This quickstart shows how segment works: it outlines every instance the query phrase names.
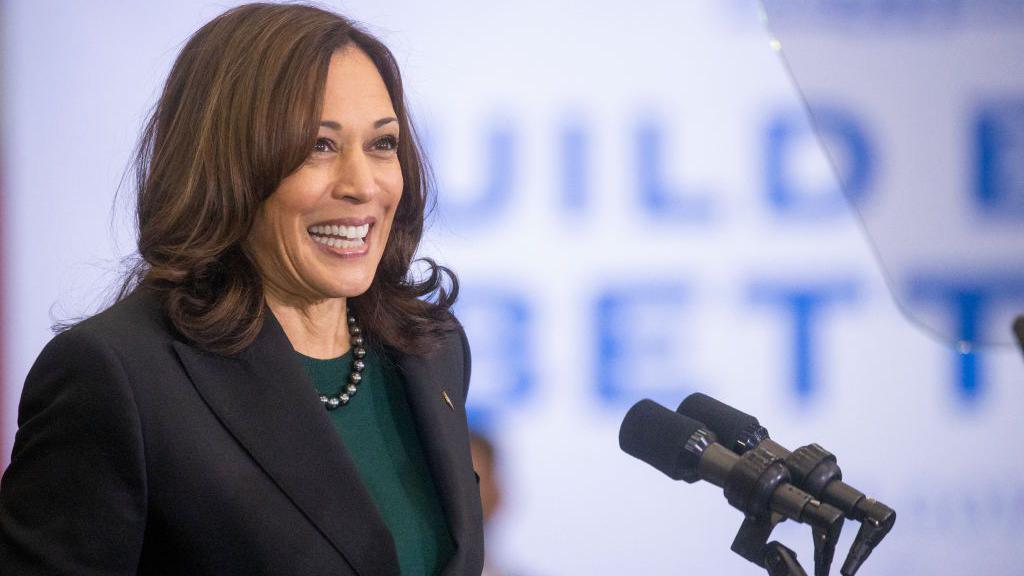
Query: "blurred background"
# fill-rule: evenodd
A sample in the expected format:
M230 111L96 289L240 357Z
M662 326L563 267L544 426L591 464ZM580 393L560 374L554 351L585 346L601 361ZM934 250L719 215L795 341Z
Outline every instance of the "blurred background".
M1024 560L1024 459L1015 444L1024 412L1024 362L1008 331L1011 317L1024 309L1024 4L1009 0L806 1L690 0L683 2L383 2L360 0L319 4L363 22L395 51L438 182L439 203L421 250L458 271L464 292L457 309L473 345L471 419L482 440L473 445L493 508L487 528L488 569L505 575L676 574L763 574L728 549L742 518L713 486L676 483L618 450L618 425L631 403L648 396L672 408L690 392L703 391L757 416L776 440L793 448L816 441L839 456L845 480L898 510L897 527L870 557L861 574L1017 575ZM9 459L22 381L57 322L97 311L118 279L118 260L133 251L130 184L121 184L138 134L172 61L190 33L235 2L8 0L1 5L0 187L2 358L0 389L0 467ZM810 531L789 522L775 534L811 567ZM836 572L857 527L849 522L837 555Z

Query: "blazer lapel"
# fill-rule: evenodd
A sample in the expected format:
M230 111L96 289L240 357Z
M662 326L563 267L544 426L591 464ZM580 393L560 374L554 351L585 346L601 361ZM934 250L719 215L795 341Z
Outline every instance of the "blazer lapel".
M467 562L466 551L480 547L470 540L481 536L472 531L473 526L480 523L479 503L474 509L470 503L479 501L479 492L473 472L464 404L461 371L453 368L461 365L461 358L451 352L458 348L444 347L434 356L428 359L404 354L392 354L404 378L406 394L418 431L418 435L456 547L454 556L443 571L443 575L461 575Z
M236 356L226 357L204 352L179 341L173 344L199 393L229 431L260 466L361 576L399 574L399 568L394 543L341 440L332 426L284 332L269 309L265 309L263 328L254 343Z

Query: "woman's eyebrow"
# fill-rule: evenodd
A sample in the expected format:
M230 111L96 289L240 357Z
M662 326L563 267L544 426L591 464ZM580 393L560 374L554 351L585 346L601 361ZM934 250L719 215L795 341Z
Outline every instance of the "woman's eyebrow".
M339 131L341 130L341 124L338 122L330 120L322 120L319 126ZM393 122L397 122L399 120L394 117L387 117L385 118L381 118L373 123L374 128L379 128Z

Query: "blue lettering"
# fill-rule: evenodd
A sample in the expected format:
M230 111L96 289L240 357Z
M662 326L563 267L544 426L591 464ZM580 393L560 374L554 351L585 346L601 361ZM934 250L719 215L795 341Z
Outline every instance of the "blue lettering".
M974 121L976 169L975 173L976 183L974 196L978 207L987 216L1024 218L1024 162L1020 162L1024 154L1024 98L1014 101L987 104L980 109Z
M640 123L635 131L635 154L638 184L638 190L642 205L651 217L686 222L703 222L709 219L711 215L710 195L706 192L701 193L687 189L681 185L672 185L666 181L663 165L663 139L662 130L657 124L648 121ZM679 164L676 159L673 164Z
M873 166L871 148L867 135L850 113L831 108L813 108L811 112L817 132L817 139L803 111L792 111L776 115L769 123L766 133L764 154L767 199L771 208L782 215L814 219L834 217L846 213L847 207L840 192L845 192L848 201L855 205L863 200L870 184ZM832 143L827 152L833 159L840 158L847 160L842 164L833 166L843 189L836 191L831 181L826 188L814 189L798 181L793 169L801 159L795 156L799 144L807 144L808 138L815 147L819 141Z
M486 167L483 180L475 192L467 192L451 193L449 187L439 184L438 205L441 213L447 221L456 226L477 226L491 223L499 217L511 198L517 169L517 138L511 128L497 125L489 129L484 139L485 156L484 161ZM437 159L443 155L437 153L432 141L424 139L424 147L429 148L428 157L432 159L434 166L438 165ZM451 170L461 169L461 164L453 161Z
M756 303L775 305L788 312L791 319L790 331L792 343L791 379L793 389L798 399L807 400L819 389L817 368L818 358L816 343L821 339L818 335L824 310L839 303L852 303L858 299L858 285L850 279L810 286L801 286L760 282L753 284L750 291L752 300Z
M486 430L491 426L499 410L514 406L522 402L529 396L534 384L532 369L535 365L530 336L532 311L524 296L501 289L476 289L472 291L463 291L457 305L457 312L472 345L472 390L467 408L470 423L475 429Z
M970 404L983 394L985 387L985 376L982 358L971 349L971 345L986 339L986 335L994 332L985 329L991 319L989 311L997 301L1012 301L1024 304L1024 276L1009 276L968 279L935 275L920 274L913 277L909 284L908 297L911 302L922 302L945 306L951 317L955 338L968 345L955 351L953 357L955 387L961 399ZM1000 334L1005 333L1008 338L1011 325L1008 317L1005 326L996 328Z
M684 372L682 359L686 346L682 338L688 305L686 287L677 283L654 283L623 286L607 290L597 298L595 308L597 349L596 376L598 397L608 404L619 405L632 402L645 396L667 404L679 401L695 382Z
M569 212L582 212L587 206L590 190L590 183L587 176L589 168L589 135L578 122L564 126L561 139L562 155L562 167L561 176L563 199L564 204Z

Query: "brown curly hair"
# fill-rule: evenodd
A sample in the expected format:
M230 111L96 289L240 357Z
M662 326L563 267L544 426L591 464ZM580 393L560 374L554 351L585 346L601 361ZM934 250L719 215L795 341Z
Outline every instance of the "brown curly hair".
M182 48L142 135L134 163L137 191L138 261L121 286L120 298L139 285L159 291L165 314L178 331L197 346L221 354L234 354L249 345L260 331L266 310L261 279L242 247L260 205L285 177L300 167L315 144L329 63L334 52L354 44L368 55L375 64L389 92L402 134L397 151L405 184L389 238L369 291L348 301L364 330L376 343L416 354L429 350L454 321L448 312L458 293L458 280L450 270L424 258L425 278L414 280L410 270L423 230L429 199L429 178L405 104L400 73L393 55L380 41L342 16L308 5L250 4L229 10L200 28Z

